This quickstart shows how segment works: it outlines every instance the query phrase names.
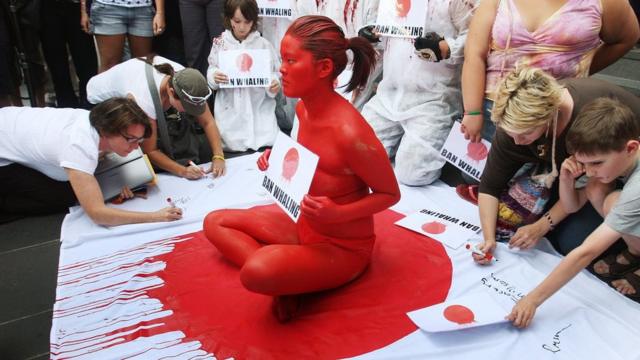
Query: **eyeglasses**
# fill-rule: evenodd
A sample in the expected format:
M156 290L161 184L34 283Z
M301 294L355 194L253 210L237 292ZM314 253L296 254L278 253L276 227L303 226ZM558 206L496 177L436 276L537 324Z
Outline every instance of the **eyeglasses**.
M211 88L208 88L208 93L206 96L202 97L197 96L193 96L189 94L183 89L181 89L182 93L189 99L192 104L197 105L201 104L202 103L208 99L212 94L212 92Z
M144 137L135 137L127 135L123 133L119 134L125 139L127 143L131 144L136 143L140 144L141 143L144 141Z

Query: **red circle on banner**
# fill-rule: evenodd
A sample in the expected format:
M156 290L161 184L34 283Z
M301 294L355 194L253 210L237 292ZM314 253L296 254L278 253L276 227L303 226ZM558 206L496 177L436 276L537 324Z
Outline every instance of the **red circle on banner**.
M462 305L451 305L444 309L443 315L446 319L457 324L462 325L471 323L475 321L473 311L467 307Z
M249 72L253 64L253 60L250 55L246 53L241 53L236 59L236 64L238 68L241 72Z
M427 233L432 234L439 234L443 233L446 229L446 225L436 221L432 221L424 224L420 228Z
M166 262L165 270L159 274L164 281L164 285L148 292L148 296L161 300L164 309L173 311L170 316L160 319L164 325L135 335L144 337L156 332L181 331L186 335L184 341L199 341L202 348L220 358L344 358L367 353L386 346L404 337L418 329L405 313L445 301L451 284L452 266L443 244L393 224L404 216L388 210L375 216L375 229L377 237L370 265L364 274L349 284L333 290L309 295L304 298L298 317L285 324L279 323L271 313L272 298L248 291L240 284L238 268L227 262L209 242L202 232L186 235L194 239L177 243L173 252L151 259Z

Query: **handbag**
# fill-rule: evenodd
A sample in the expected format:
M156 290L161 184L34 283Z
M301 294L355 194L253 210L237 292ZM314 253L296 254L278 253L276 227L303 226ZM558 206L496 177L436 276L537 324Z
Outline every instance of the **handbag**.
M208 162L209 158L200 159L200 151L201 145L206 141L204 132L200 126L196 123L196 119L192 116L183 112L179 112L172 108L165 112L162 108L158 91L153 76L154 67L146 62L145 71L148 85L156 112L158 135L158 148L173 160L182 165L187 166L191 160L196 163Z
M507 189L500 194L496 227L496 240L501 241L509 241L519 227L533 223L541 217L549 200L552 186L558 175L555 159L557 112L553 119L552 150L552 168L549 173L543 163L528 163L523 166L510 181Z

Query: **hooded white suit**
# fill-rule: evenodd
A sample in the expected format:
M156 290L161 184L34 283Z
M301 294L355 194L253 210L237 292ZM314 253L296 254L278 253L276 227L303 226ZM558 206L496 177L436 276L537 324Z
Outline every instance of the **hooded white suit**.
M460 117L462 106L460 87L460 80L465 41L469 23L475 7L475 0L427 0L427 12L425 16L425 32L436 32L446 40L450 49L450 58L436 62L429 62L415 55L414 39L384 37L383 78L378 87L376 95L364 106L362 114L373 128L390 156L395 156L395 167L398 180L407 185L418 186L431 183L439 177L441 169L445 162L439 155L439 151L450 130L455 118Z
M212 48L208 59L209 65L207 72L207 79L210 86L217 91L214 106L214 116L221 134L225 150L235 151L256 150L261 147L273 145L278 129L275 113L275 99L276 93L269 92L268 87L225 88L221 89L219 84L214 81L214 74L218 69L218 55L220 51L239 49L268 49L271 55L272 73L272 78L279 82L279 73L280 61L272 45L256 31L251 32L244 41L240 42L235 38L230 30L225 30L220 37L214 39Z

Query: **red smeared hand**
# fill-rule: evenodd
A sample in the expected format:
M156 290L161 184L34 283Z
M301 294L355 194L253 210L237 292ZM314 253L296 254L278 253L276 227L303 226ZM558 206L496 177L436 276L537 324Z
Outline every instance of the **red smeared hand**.
M305 195L300 207L302 215L306 216L311 220L323 223L334 223L341 222L341 218L339 210L340 205L337 204L327 196L317 196Z
M265 171L268 169L269 165L269 159L271 151L271 149L266 149L262 154L257 161L257 165L260 171Z

